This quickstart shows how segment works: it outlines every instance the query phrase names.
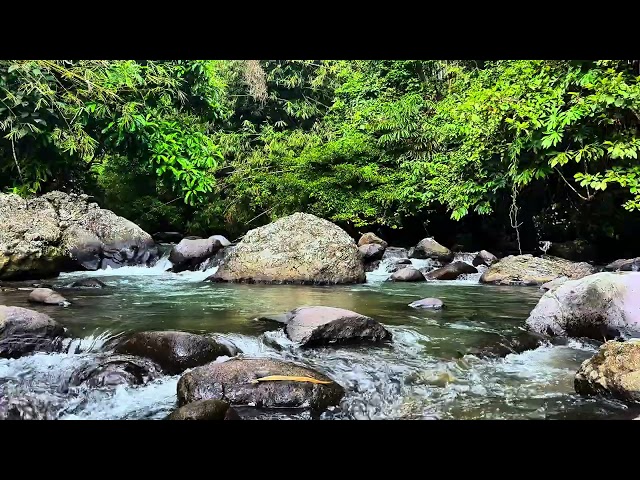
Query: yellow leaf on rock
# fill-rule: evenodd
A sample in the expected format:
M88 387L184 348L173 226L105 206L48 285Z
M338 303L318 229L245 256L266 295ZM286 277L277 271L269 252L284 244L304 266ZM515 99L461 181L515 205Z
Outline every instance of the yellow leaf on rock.
M316 379L311 377L301 376L294 376L274 375L263 377L251 381L251 383L257 383L267 381L286 381L305 382L319 384L329 384L333 382L329 381L324 381Z

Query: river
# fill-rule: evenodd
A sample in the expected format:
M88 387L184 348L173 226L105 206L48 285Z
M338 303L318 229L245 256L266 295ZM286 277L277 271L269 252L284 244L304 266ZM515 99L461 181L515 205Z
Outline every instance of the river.
M217 284L202 281L216 270L173 274L164 271L171 265L164 258L153 268L132 267L94 272L69 272L47 282L62 292L72 304L67 307L34 306L27 303L28 291L0 292L0 304L22 306L45 312L68 328L75 338L69 354L37 354L13 360L0 359L0 386L4 395L32 398L47 413L46 418L67 419L162 419L175 408L178 376L165 376L140 386L61 391L60 386L74 370L105 350L106 341L133 331L172 329L221 335L231 340L247 355L272 357L299 362L321 371L345 387L347 393L339 407L321 414L320 419L578 419L631 418L639 414L617 401L580 397L573 392L573 377L581 362L593 355L598 346L575 339L562 346L546 346L501 358L481 358L464 354L472 348L508 340L522 331L525 319L542 294L536 287L503 287L480 285L477 273L462 280L409 283L389 283L383 266L367 275L367 284L324 287L273 285L247 285ZM365 346L303 350L295 347L275 324L254 320L259 315L281 313L302 305L325 305L349 309L375 318L393 333L393 343L383 346ZM262 411L246 408L240 411L245 418L311 418L307 412ZM109 286L102 290L69 290L64 287L81 277L97 277ZM420 311L408 307L409 302L426 297L438 297L447 305L442 311ZM458 258L469 261L470 253Z

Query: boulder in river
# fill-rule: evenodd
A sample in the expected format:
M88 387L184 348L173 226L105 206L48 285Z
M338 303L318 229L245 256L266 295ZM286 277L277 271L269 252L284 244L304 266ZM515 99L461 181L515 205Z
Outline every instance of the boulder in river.
M411 282L424 281L425 279L424 275L418 270L413 267L405 267L400 269L393 273L389 279L396 282Z
M285 332L288 338L304 347L311 347L324 345L381 342L391 340L392 336L380 323L371 318L346 309L322 306L310 306L297 308L285 314L282 320L285 324Z
M620 259L608 264L605 268L606 271L640 271L640 257L629 259Z
M429 258L446 262L453 261L454 255L452 251L438 243L432 236L421 240L413 249L410 256L412 258L425 259Z
M504 285L519 285L538 286L560 277L565 276L571 279L582 278L595 272L594 268L586 263L576 263L550 256L536 257L526 253L526 255L510 256L501 259L486 270L480 278L481 283Z
M101 289L106 287L106 284L98 279L94 278L84 278L86 279L81 279L73 282L70 286L70 288L88 288Z
M114 268L126 265L151 265L157 258L158 254L156 245L150 236L136 225L108 210L99 208L97 204L88 202L88 196L62 193L55 191L33 199L24 199L14 194L0 194L0 279L27 279L53 277L63 271L80 270L94 270L109 266Z
M546 291L551 290L561 285L570 279L566 276L562 276L555 279L551 281L547 282L540 286L540 290L542 291Z
M141 385L161 376L161 367L151 360L129 355L109 355L107 356L98 356L94 360L73 372L66 384L62 387L63 391L71 387L84 386L94 388L114 387L120 385Z
M444 307L444 303L441 299L435 298L423 298L425 299L418 300L413 302L408 305L413 308L424 309L440 310Z
M587 337L599 340L633 334L640 331L640 272L622 272L618 273L602 272L576 280L569 280L544 294L526 321L527 327L532 331L549 335Z
M228 242L225 237L217 236L213 236L206 239L201 239L191 240L186 238L180 241L171 251L169 256L169 260L172 264L172 271L178 273L187 270L194 270L205 261L216 254L223 246L221 239L215 237L220 237Z
M477 253L476 257L472 261L473 266L479 266L481 265L490 266L499 260L495 255L494 255L486 250L482 250Z
M226 344L220 343L213 338L202 335L177 331L150 331L135 333L130 337L117 345L115 351L118 353L146 357L156 362L167 374L178 374L189 368L203 365L214 360L220 356L233 356L234 352Z
M597 354L583 362L575 376L574 386L577 393L583 395L602 395L629 402L640 403L640 342L626 342L608 341L601 346Z
M359 248L364 245L375 244L380 245L383 250L388 246L388 243L373 233L369 232L362 235L357 244Z
M384 248L378 244L370 243L372 244L367 244L357 247L362 257L365 262L370 262L374 260L378 260L381 259L384 253Z
M0 305L0 358L17 358L35 352L59 352L62 348L62 339L68 337L66 329L45 314L21 307L17 307Z
M477 273L477 269L467 263L460 261L456 261L445 266L429 272L425 276L427 280L453 280L464 274L468 274Z
M210 399L212 400L201 400L187 404L175 410L165 418L168 420L203 420L207 421L226 420L236 420L240 418L238 416L228 403L220 400Z
M355 242L346 232L333 223L310 214L296 213L280 219L270 224L249 231L228 256L218 270L207 280L221 282L276 283L311 284L330 284L363 283L366 279L362 261Z
M39 303L49 305L54 305L65 306L69 304L69 303L62 295L55 291L51 289L47 288L36 288L32 290L28 297L28 301L32 303Z
M292 363L268 358L234 358L223 362L214 362L195 368L184 374L180 379L177 387L178 405L182 406L200 400L215 399L224 401L234 405L249 405L261 408L309 408L315 410L323 410L329 407L338 405L345 393L343 387L328 377L312 369ZM271 380L263 378L272 376L299 377L296 379Z

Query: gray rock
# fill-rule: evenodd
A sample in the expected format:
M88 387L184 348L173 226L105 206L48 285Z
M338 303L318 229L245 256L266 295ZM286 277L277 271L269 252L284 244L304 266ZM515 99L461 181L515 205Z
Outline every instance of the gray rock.
M617 260L607 265L605 268L606 271L640 271L640 257L629 259L623 259Z
M68 391L69 387L76 387L83 386L93 388L102 388L115 387L119 385L141 385L161 376L162 372L160 366L148 359L129 355L110 355L97 358L88 364L74 371L61 390Z
M190 403L179 408L172 412L165 420L204 420L208 421L240 419L228 403L218 400L202 400Z
M626 272L616 273L602 272L576 280L569 280L544 294L526 321L527 327L532 331L547 335L587 337L599 340L640 332L640 272Z
M371 243L367 244L357 247L362 257L365 262L370 262L374 260L378 260L382 258L384 252L384 248L378 244Z
M116 346L115 351L118 353L146 357L158 363L165 373L172 374L180 373L187 369L202 365L212 361L221 356L232 356L235 352L227 345L219 342L212 338L201 335L177 331L151 331L136 333Z
M479 266L481 265L490 266L499 260L497 257L491 253L485 250L481 250L472 261L473 266Z
M203 366L197 367L183 375L178 382L177 391L179 407L199 400L218 399L234 405L249 405L261 408L309 408L315 410L323 410L328 407L338 405L345 392L341 386L326 376L309 368L278 360L263 358L247 359L234 359L223 362L213 362ZM310 377L328 384L322 384L287 380L283 381L259 381L257 379L273 375L278 375L298 377Z
M81 279L73 282L70 286L70 288L90 288L101 289L106 287L106 284L99 280L95 278L84 278L86 279Z
M569 278L565 276L564 276L557 278L549 282L547 282L540 286L540 290L542 291L546 291L551 290L561 285L567 281L569 280Z
M62 340L68 336L65 329L47 315L25 308L0 305L0 358L17 358L35 352L59 352L62 348Z
M185 239L181 240L171 251L169 256L169 260L172 264L172 271L178 273L187 270L194 270L202 263L216 254L223 247L221 239L212 237L205 239L199 239L195 240Z
M444 306L444 302L437 298L423 298L425 299L418 300L413 302L407 305L413 308L426 309L441 310Z
M430 258L446 262L453 261L454 255L452 251L435 241L433 237L422 239L413 249L411 258L425 259Z
M418 270L412 267L405 267L393 273L390 278L391 281L400 282L409 282L424 281L425 279L422 273Z
M369 232L362 235L357 244L359 248L364 245L372 244L376 244L381 246L383 250L388 246L388 243L380 238L372 232Z
M509 256L501 259L486 270L479 279L481 283L504 285L519 285L538 286L563 276L573 279L582 278L595 272L594 268L586 263L577 263L554 257L545 256L541 258L528 255Z
M409 258L408 254L407 249L399 247L387 247L384 252L382 259L384 261L392 261L397 262L402 259L408 260Z
M427 280L453 280L464 274L477 273L477 269L474 267L462 261L456 261L445 266L427 273L425 276Z
M51 289L47 288L37 288L32 290L27 300L32 303L38 303L50 305L54 305L65 306L69 304L69 303L63 296Z
M342 229L330 222L309 214L297 213L278 220L268 225L249 231L235 247L218 270L209 280L219 282L278 283L309 284L328 284L361 283L365 282L365 274L361 257L353 239Z

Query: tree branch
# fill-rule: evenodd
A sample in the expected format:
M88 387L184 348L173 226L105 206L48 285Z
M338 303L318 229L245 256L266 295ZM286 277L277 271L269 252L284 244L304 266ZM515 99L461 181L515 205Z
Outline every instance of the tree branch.
M593 199L593 195L588 195L588 197L585 197L576 190L565 178L561 172L556 166L555 169L566 184L582 199L586 201L590 201Z

